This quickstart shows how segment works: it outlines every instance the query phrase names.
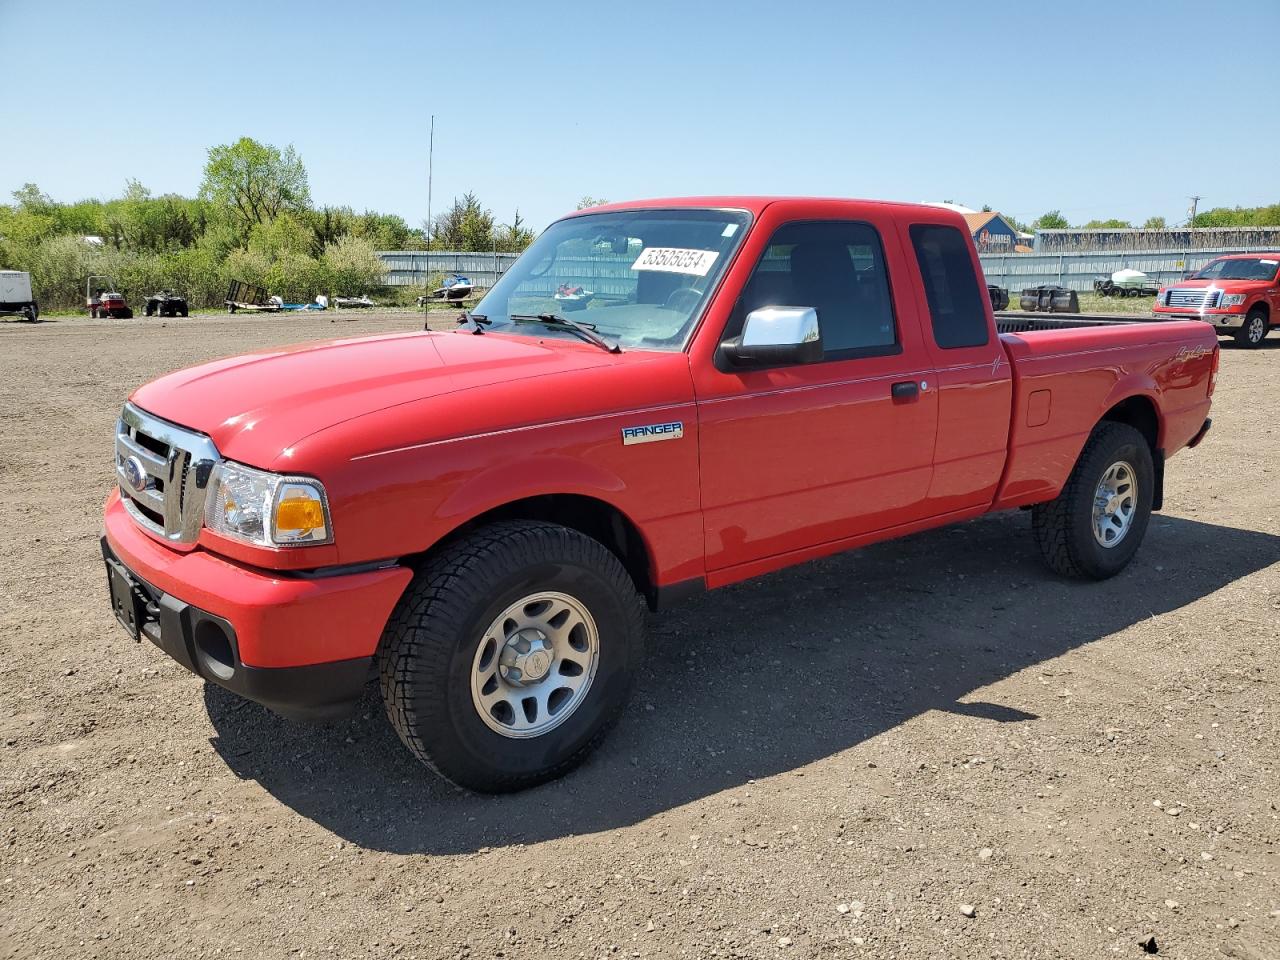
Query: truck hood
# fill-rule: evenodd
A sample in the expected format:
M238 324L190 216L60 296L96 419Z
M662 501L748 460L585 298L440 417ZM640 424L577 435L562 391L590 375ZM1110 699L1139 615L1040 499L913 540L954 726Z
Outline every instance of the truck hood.
M1202 289L1210 287L1227 292L1238 293L1244 293L1267 289L1275 285L1271 282L1258 280L1204 279L1188 279L1179 282L1167 284L1165 289Z
M220 360L168 374L137 389L130 399L135 405L170 422L208 434L226 458L266 468L284 451L317 431L387 408L490 384L565 373L642 358L644 354L608 354L591 345L570 340L492 334L419 332L337 340L272 349Z

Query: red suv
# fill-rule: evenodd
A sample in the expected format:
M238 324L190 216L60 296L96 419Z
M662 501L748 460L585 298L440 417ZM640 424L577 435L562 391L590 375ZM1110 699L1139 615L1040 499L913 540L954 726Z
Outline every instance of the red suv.
M1254 348L1259 347L1280 314L1280 281L1276 278L1280 265L1280 253L1256 253L1225 256L1211 261L1186 280L1161 288L1153 308L1153 314L1160 319L1200 319L1210 323L1221 332L1231 331L1239 345Z

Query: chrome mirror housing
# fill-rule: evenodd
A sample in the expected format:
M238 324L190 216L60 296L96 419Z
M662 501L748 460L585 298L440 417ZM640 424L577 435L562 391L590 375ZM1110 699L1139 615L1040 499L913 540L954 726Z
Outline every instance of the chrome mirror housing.
M746 318L741 335L723 342L719 351L734 366L758 366L821 362L824 354L820 326L816 310L810 307L782 306L767 306L751 311Z

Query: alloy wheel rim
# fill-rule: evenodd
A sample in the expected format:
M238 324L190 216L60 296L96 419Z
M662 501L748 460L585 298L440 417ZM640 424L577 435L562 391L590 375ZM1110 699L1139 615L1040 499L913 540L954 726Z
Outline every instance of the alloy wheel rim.
M516 740L543 736L566 721L581 706L594 679L599 660L599 631L588 609L574 597L560 592L537 592L514 602L495 618L482 637L473 659L470 682L473 705L482 721L496 733Z
M1260 342L1264 334L1264 323L1261 317L1256 316L1250 321L1249 334L1249 339L1253 342Z
M1131 464L1125 461L1116 461L1105 471L1095 492L1092 516L1092 527L1095 540L1104 548L1114 548L1125 538L1132 526L1137 510L1138 487L1136 474Z

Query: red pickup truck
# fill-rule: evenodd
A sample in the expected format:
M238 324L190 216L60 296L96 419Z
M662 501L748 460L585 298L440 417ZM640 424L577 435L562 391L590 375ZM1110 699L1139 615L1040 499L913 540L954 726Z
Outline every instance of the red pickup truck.
M999 334L964 220L941 208L860 201L721 197L597 206L553 223L454 330L410 332L267 350L170 374L136 390L122 409L115 438L117 488L107 498L102 546L115 613L135 638L145 636L198 675L287 715L332 715L352 706L375 671L390 720L412 753L457 784L488 791L517 789L561 774L588 754L623 708L642 655L647 607L850 548L1010 508L1030 507L1036 544L1051 569L1072 577L1109 578L1131 561L1161 500L1165 458L1205 436L1219 356L1213 329L1200 322L1158 324L1023 320ZM567 283L583 294L556 298Z
M1192 319L1206 321L1220 331L1231 333L1238 344L1251 348L1259 347L1274 324L1280 321L1280 253L1230 255L1214 259L1186 280L1162 287L1153 306L1153 316L1162 319Z

